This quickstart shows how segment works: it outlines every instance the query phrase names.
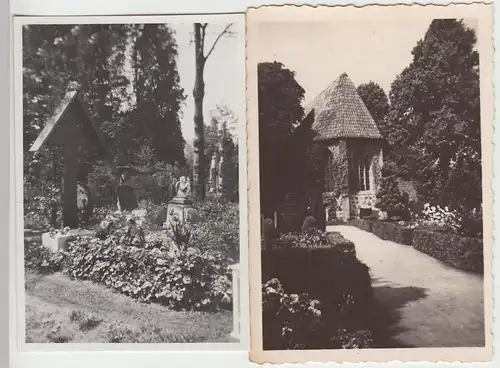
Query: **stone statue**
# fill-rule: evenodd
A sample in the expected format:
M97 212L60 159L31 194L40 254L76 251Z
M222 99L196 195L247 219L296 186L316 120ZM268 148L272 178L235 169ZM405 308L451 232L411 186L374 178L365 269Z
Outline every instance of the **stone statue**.
M190 193L190 186L189 177L186 181L186 177L182 176L181 176L179 181L176 185L176 189L177 193L176 194L176 198L180 198L187 199Z

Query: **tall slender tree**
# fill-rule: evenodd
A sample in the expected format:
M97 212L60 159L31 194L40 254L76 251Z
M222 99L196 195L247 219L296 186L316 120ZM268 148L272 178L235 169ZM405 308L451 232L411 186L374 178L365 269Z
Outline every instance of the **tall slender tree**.
M225 35L230 35L232 32L232 24L229 24L220 32L206 52L205 46L208 23L194 23L194 30L195 56L195 82L193 90L193 95L195 107L194 115L195 137L194 141L193 174L193 191L196 198L201 199L205 199L205 181L206 177L204 165L204 153L205 149L204 134L203 102L205 93L204 70L207 60L212 53L220 39Z

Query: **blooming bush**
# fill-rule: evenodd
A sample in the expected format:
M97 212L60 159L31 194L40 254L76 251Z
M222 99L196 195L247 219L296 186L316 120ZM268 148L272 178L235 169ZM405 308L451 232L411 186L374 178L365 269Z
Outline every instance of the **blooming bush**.
M145 221L146 211L142 210L135 210L131 211L116 211L112 213L108 213L100 223L99 228L96 232L95 237L105 241L110 236L114 236L120 239L120 243L125 243L126 241L129 245L144 246L145 240L144 241L145 233L142 226Z
M262 306L264 333L264 345L266 349L302 349L314 347L320 330L325 330L321 323L321 313L319 301L310 299L307 294L298 294L287 295L284 291L283 287L278 279L274 278L262 285Z
M342 327L337 320L327 313L323 313L323 309L328 309L319 300L311 299L307 293L295 294L286 294L280 281L276 278L272 278L262 285L263 341L265 350L286 349L337 349L370 348L372 343L371 333L369 329L354 330ZM349 303L343 303L343 309L348 308ZM354 302L350 297L350 303Z
M230 273L221 257L193 248L173 254L155 248L150 250L131 246L120 245L117 235L111 235L104 240L98 239L79 238L70 243L68 251L70 257L64 270L70 277L83 280L89 280L103 284L143 302L157 302L171 307L175 309L208 309L213 308L230 299L231 291Z
M419 222L423 225L428 227L432 227L438 229L457 231L460 227L461 219L457 212L449 209L448 206L442 207L438 205L431 205L428 203L426 203L419 219Z

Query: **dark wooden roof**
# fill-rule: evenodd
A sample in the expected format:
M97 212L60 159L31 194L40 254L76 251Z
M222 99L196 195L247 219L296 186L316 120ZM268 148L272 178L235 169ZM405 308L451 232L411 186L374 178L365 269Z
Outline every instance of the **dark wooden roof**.
M83 101L79 97L78 91L68 91L52 116L48 121L35 141L30 148L30 151L34 152L39 150L45 145L50 144L50 139L58 126L64 121L68 111L73 108L78 109L78 116L82 118L83 123L92 136L94 136L94 141L98 143L98 148L106 151L105 145L102 138L101 134L90 115L88 109Z
M342 73L337 79L315 98L305 107L305 113L306 119L313 119L311 128L315 134L314 141L323 141L340 138L353 138L382 139L380 132L370 113L357 92L356 88L346 73Z

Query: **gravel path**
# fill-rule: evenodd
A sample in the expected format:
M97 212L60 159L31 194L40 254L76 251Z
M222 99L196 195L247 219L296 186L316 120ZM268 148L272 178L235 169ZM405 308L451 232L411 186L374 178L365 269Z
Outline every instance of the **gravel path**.
M358 258L370 268L372 277L375 297L377 301L377 315L374 336L377 347L473 347L485 345L483 277L452 268L429 256L418 251L411 247L383 240L370 233L351 226L328 226L326 231L337 231L355 244Z

